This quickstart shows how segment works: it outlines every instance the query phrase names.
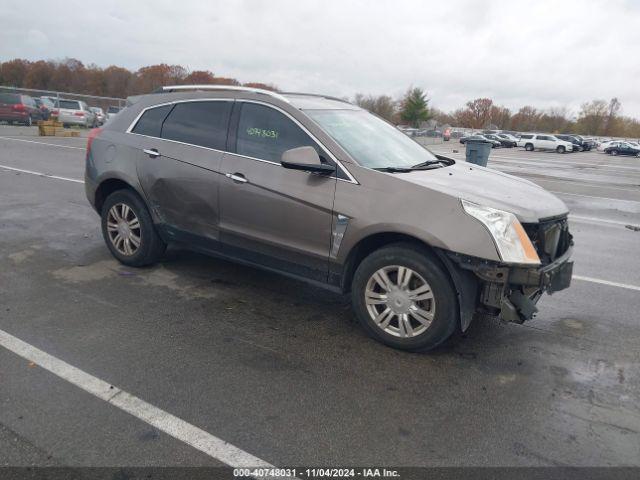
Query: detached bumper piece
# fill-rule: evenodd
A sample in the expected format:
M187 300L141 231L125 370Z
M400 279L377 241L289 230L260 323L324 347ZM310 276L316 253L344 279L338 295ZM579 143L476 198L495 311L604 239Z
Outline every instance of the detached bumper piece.
M573 251L573 240L568 230L568 225L566 217L539 222L541 223L533 225L523 225L534 245L541 260L542 265L538 267L527 267L511 266L450 253L450 258L462 268L473 272L480 282L478 304L480 313L497 316L509 322L521 323L534 317L538 310L536 304L544 292L551 294L569 287L572 279L573 263L570 259Z

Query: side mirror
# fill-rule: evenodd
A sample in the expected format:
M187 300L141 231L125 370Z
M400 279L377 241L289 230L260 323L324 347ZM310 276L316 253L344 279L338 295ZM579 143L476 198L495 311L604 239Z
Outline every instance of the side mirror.
M335 171L335 167L321 162L320 158L316 150L310 146L304 146L291 149L283 152L281 159L281 165L285 168L306 171L315 173L328 175L333 173Z

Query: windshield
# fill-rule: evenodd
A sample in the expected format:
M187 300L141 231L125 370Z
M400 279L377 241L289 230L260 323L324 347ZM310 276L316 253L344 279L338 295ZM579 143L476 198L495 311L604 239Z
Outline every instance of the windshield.
M329 135L361 165L370 168L382 168L389 167L408 168L424 162L437 161L436 156L396 128L377 117L363 110L306 110L305 113L320 125L325 132Z

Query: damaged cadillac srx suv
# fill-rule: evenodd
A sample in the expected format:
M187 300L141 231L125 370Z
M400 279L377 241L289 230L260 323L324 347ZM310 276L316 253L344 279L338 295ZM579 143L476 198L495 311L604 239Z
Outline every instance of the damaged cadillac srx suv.
M465 331L475 315L491 315L519 323L534 316L540 295L568 288L572 273L572 238L568 230L566 206L556 197L529 181L431 153L385 121L341 99L305 94L282 94L250 88L221 86L180 86L129 99L129 106L103 128L91 132L86 157L86 195L101 217L104 239L113 256L128 266L143 266L159 261L167 244L177 244L209 254L293 276L350 295L355 313L367 333L388 345L406 350L425 350L437 346L459 329Z

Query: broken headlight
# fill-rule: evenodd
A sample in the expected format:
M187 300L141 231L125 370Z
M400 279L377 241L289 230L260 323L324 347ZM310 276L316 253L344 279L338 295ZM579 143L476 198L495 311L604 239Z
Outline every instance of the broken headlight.
M462 205L466 213L472 216L478 220L485 226L492 236L501 259L506 263L529 264L540 264L540 260L534 247L519 221L512 213L481 205L462 199Z

